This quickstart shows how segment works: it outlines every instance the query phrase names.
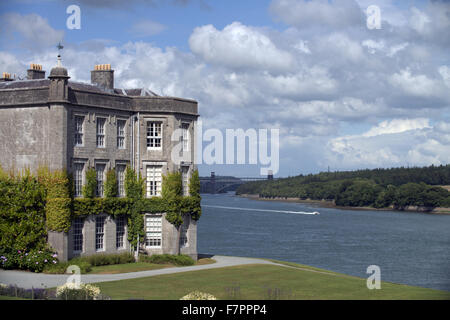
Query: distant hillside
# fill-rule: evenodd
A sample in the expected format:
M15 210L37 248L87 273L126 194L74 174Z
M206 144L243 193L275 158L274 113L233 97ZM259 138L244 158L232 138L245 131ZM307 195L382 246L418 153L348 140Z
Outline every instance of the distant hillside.
M237 194L257 194L261 197L268 198L293 198L317 200L334 200L336 205L349 206L369 206L377 208L382 208L391 206L401 210L409 206L415 206L428 208L443 207L450 207L450 192L441 186L450 186L450 165L418 168L399 168L333 172L322 172L318 174L303 175L270 181L264 181L250 182L241 186L237 190Z

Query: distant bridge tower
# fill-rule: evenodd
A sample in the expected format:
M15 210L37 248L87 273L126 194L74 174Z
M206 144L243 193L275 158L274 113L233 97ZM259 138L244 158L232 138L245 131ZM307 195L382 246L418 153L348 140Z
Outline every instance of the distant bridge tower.
M270 170L269 169L267 179L269 180L273 180L273 172L274 171Z
M211 188L211 193L214 194L216 193L216 181L215 172L211 172L211 181L210 179L211 186L210 184Z

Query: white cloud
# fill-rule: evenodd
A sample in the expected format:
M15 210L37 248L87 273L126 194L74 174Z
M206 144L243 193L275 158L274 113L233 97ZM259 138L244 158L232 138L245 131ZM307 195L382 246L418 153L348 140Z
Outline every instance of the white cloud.
M385 48L385 44L384 41L376 41L371 39L367 39L362 42L362 44L363 46L368 48L369 53L373 54L384 49Z
M420 166L433 164L437 165L450 163L450 143L436 139L436 135L441 136L444 130L446 135L450 135L450 128L447 124L439 123L434 126L430 126L429 119L394 119L392 120L383 122L364 133L359 135L344 136L332 139L328 143L328 149L326 153L326 161L340 167L388 167L408 164Z
M427 128L430 128L429 119L421 118L416 119L399 119L387 120L382 122L377 126L372 128L361 136L367 137L371 137L386 134L390 134L399 133L411 130L415 130Z
M436 94L437 83L434 80L423 74L413 75L409 69L406 69L392 75L389 80L392 85L402 90L406 93L415 96L432 96Z
M317 66L313 66L309 68L296 73L292 73L273 76L267 73L262 75L261 78L263 80L266 92L270 92L270 94L279 98L289 98L293 100L308 100L324 96L335 93L338 87L338 83L328 72L325 68Z
M16 73L22 77L25 75L21 71L21 70L25 70L26 66L21 62L13 55L7 52L1 51L0 52L0 73L5 72L11 73L11 77L12 76Z
M220 31L213 26L209 25L195 28L189 39L190 49L196 54L209 63L230 68L243 69L247 68L265 70L277 72L286 71L293 67L293 59L289 53L277 48L268 36L254 28L248 27L238 22L234 22Z
M438 71L446 85L446 86L450 87L450 67L444 65L439 67Z
M424 35L428 34L431 30L430 29L431 18L424 12L420 10L415 7L411 7L411 16L409 22L409 24L413 30L417 31L420 34L424 34Z
M450 132L447 119L450 112L450 70L444 37L425 33L420 34L407 23L394 25L376 32L368 30L363 19L361 24L345 21L340 25L337 17L351 13L339 11L332 13L338 2L320 1L312 5L307 1L279 0L273 4L292 4L292 17L307 15L294 9L320 4L319 21L306 25L305 20L292 22L295 27L282 31L255 27L236 22L219 30L211 24L194 29L189 40L191 52L184 52L174 47L162 48L145 41L123 43L100 39L78 44L66 43L63 52L63 64L68 68L71 80L89 82L91 70L95 64L110 63L115 71L116 87L145 87L159 94L198 99L200 113L206 128L281 128L281 160L292 159L291 168L282 163L282 175L302 167L303 172L316 170L318 166L328 164L350 169L371 166L392 166L415 162L426 164L449 161ZM17 55L0 51L0 71L23 74L29 62L43 64L47 74L56 63L54 41L43 40L41 48L33 48L32 54L22 51ZM428 9L423 11L430 17L432 30L444 30L447 21L441 11ZM44 30L45 19L37 18L29 27ZM31 35L24 30L19 39L12 39L16 45ZM355 127L367 129L355 136L348 133L357 131ZM387 9L393 1L383 0ZM287 24L289 16L279 16ZM49 34L58 35L56 30L50 29Z

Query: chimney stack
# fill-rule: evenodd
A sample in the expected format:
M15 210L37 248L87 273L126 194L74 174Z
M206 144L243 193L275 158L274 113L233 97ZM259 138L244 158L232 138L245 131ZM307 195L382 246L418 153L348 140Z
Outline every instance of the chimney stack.
M113 90L114 88L114 70L111 69L111 65L109 64L103 64L99 65L95 65L94 70L91 71L91 83L107 89Z
M0 78L0 82L14 81L15 80L11 78L11 74L6 72L3 72L2 74L2 78Z
M30 65L30 69L27 70L27 78L28 80L41 79L45 79L45 72L46 71L42 70L42 65L33 63Z

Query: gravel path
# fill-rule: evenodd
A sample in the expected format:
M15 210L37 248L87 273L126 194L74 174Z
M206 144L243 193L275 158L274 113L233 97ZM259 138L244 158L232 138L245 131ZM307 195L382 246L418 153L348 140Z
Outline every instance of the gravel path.
M239 257L223 256L216 255L211 258L218 262L212 264L193 266L168 268L162 269L136 272L117 274L95 274L81 275L81 283L93 283L129 279L176 273L201 270L226 267L239 265L252 264L269 264L283 266L266 260L260 259ZM14 285L24 288L50 288L62 285L67 281L69 275L58 275L28 272L24 271L20 271L0 270L0 283Z

